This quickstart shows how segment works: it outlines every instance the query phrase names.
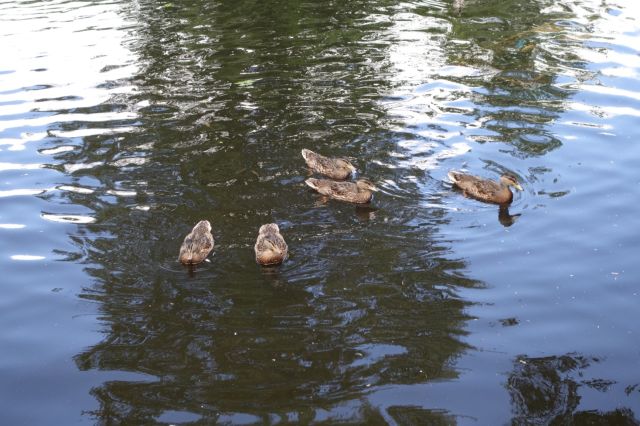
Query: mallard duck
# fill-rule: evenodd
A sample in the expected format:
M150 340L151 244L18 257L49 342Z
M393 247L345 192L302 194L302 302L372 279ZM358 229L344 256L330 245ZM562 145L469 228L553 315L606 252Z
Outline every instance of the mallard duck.
M512 186L522 192L523 189L513 174L503 174L498 182L467 174L455 171L451 171L447 174L452 183L462 190L464 194L482 201L499 204L507 204L512 201L513 195L509 187Z
M180 249L179 260L182 264L189 265L194 265L203 262L214 247L214 240L211 231L211 226L210 222L206 220L202 220L196 224L190 233L186 236Z
M262 225L260 228L258 237L254 247L257 264L266 265L275 265L281 263L286 259L288 252L288 247L282 235L280 234L278 225L274 223Z
M355 182L338 182L330 180L310 178L304 182L309 186L323 195L342 201L361 204L370 202L372 195L372 191L378 191L374 184L367 179L359 179Z
M327 176L333 179L343 180L348 179L350 175L356 171L356 169L350 162L345 159L339 158L329 158L316 153L307 149L303 149L301 152L309 168L316 172Z

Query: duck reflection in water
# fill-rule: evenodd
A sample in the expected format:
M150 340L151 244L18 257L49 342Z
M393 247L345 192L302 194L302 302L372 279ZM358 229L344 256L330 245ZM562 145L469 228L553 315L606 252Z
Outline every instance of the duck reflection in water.
M499 207L498 218L499 222L505 227L509 227L515 223L522 214L511 215L509 211L509 205L500 205Z
M373 207L369 204L355 204L354 211L358 220L363 221L367 221L376 219L376 213L378 210L378 208ZM314 207L322 207L329 203L332 198L328 196L322 195L318 197L314 203Z
M359 220L364 221L374 220L376 217L376 213L378 209L373 207L369 205L356 205L355 210L356 215Z
M262 265L260 269L261 274L264 282L271 287L275 289L280 288L286 288L288 283L286 279L286 273L284 277L281 273L281 265L268 265L266 266Z

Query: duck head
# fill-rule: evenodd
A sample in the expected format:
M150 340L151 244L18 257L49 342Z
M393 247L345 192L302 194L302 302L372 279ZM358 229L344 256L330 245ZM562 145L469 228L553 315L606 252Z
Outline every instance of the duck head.
M507 173L508 174L503 174L500 178L500 182L505 185L513 187L520 191L524 191L522 187L515 176Z
M362 178L357 180L356 183L357 188L361 190L367 190L375 192L379 191L379 190L370 180Z
M259 230L259 234L274 233L279 233L279 229L278 225L274 223L269 223L271 224L266 224L261 226Z

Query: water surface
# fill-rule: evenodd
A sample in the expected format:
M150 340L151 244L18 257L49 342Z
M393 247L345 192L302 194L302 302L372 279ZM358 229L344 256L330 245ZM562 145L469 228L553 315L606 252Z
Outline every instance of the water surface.
M141 2L0 2L0 269L4 276L0 285L0 416L5 424L282 424L286 423L489 424L637 424L640 413L638 278L638 232L640 77L640 10L633 2L547 1L304 2ZM299 153L302 147L349 158L382 189L367 207L322 200L303 184L309 174ZM508 171L524 184L508 211L464 197L446 181L450 169L462 169L494 180ZM177 263L178 246L191 227L203 217L211 221L217 244L210 261L190 272ZM277 221L290 247L290 259L278 268L260 268L254 261L253 246L260 224Z

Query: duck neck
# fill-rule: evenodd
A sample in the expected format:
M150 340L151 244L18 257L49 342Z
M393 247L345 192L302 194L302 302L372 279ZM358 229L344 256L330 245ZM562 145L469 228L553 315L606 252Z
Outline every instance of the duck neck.
M370 190L363 188L359 188L358 186L357 191L357 199L361 202L367 202L370 200L372 196L372 192Z
M508 185L502 182L500 184L501 188L500 192L501 198L503 198L506 200L502 202L509 202L513 199L513 194L510 189Z

